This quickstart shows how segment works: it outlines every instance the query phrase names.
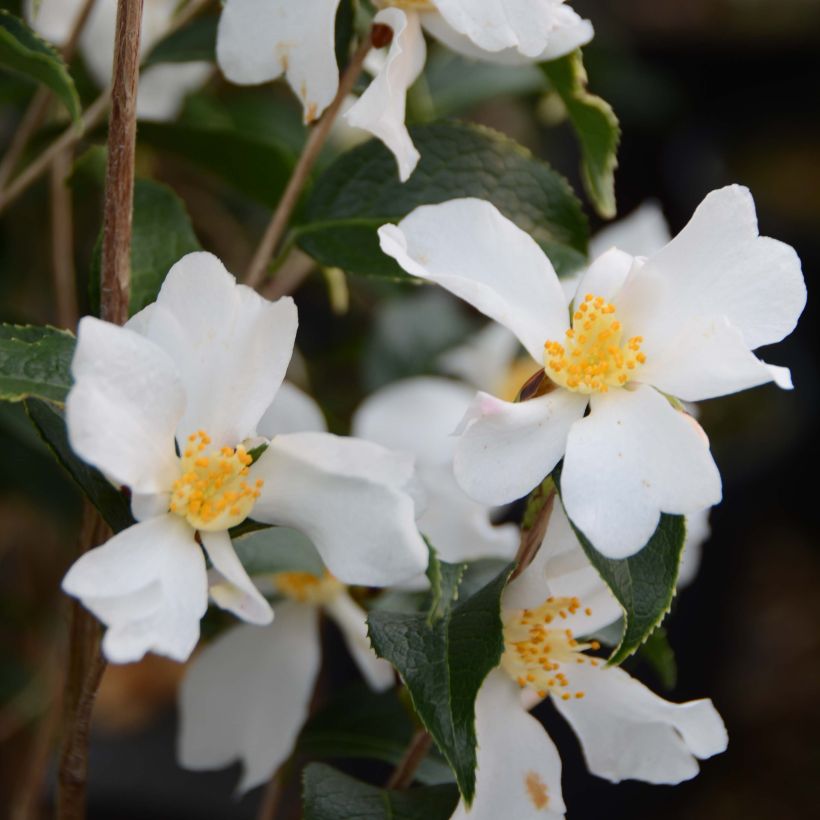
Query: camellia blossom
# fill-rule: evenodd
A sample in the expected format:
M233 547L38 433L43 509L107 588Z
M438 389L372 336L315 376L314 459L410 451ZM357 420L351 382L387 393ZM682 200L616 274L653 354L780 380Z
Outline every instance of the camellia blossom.
M176 117L187 94L203 85L212 71L212 64L204 61L152 65L140 73L137 109L138 117L148 120L167 121ZM88 69L96 83L103 88L110 84L113 60L117 5L117 0L96 0L92 11L82 31L79 44ZM86 0L26 0L25 11L27 21L42 37L59 46L66 44ZM179 5L178 0L144 0L140 46L140 54L143 58L167 33Z
M561 0L533 0L523 4L517 0L377 0L380 9L372 22L391 28L393 35L385 58L371 85L345 115L349 124L375 134L396 156L402 181L409 177L420 158L404 125L406 92L422 72L427 57L423 29L454 51L468 57L506 65L548 61L565 55L593 39L593 27ZM289 0L227 0L220 20L217 43L217 60L227 79L238 84L258 84L284 76L303 104L305 123L317 119L338 94L339 74L335 52L335 17L340 0L307 0L297 4Z
M415 456L417 476L425 492L425 508L417 523L419 529L433 544L440 558L451 563L496 556L511 561L518 545L518 528L511 524L493 526L490 519L491 508L468 497L455 481L452 468L455 439L451 434L469 406L474 394L470 387L447 379L432 377L418 377L397 382L380 389L369 396L354 414L352 435L378 443L392 450L408 452Z
M66 574L62 588L79 599L108 627L102 646L113 662L130 662L151 650L184 661L195 646L209 595L203 547L221 580L210 586L215 603L254 623L268 623L272 617L269 605L251 582L234 552L228 530L251 516L257 521L300 529L313 542L329 569L345 583L384 585L410 578L426 567L427 549L415 526L412 457L392 453L372 443L315 432L276 433L278 392L292 354L297 324L296 306L288 297L271 303L234 280L215 256L193 252L172 266L156 301L121 327L87 317L81 320L72 368L75 382L67 398L66 419L72 449L116 484L129 488L135 524L81 557ZM282 399L293 400L291 387Z
M225 632L196 656L181 686L178 758L182 766L195 770L222 768L240 759L244 770L238 788L241 793L266 782L289 756L307 715L321 658L319 627L320 611L325 612L339 627L350 653L371 687L379 692L393 685L395 677L391 666L374 654L367 637L366 612L351 598L344 585L330 575L318 576L304 572L286 572L273 575L273 585L286 602L276 604L276 619L267 627L240 625Z
M656 784L677 784L698 774L698 761L725 751L728 741L725 725L709 699L676 704L663 700L619 668L609 666L589 653L599 648L597 642L577 638L605 627L619 616L619 607L587 559L557 500L544 540L532 564L505 591L501 601L505 647L500 664L484 681L476 701L477 772L475 798L469 811L462 802L452 817L473 820L495 820L506 815L521 820L563 817L565 809L561 791L561 763L558 751L540 722L527 711L546 697L577 734L589 771L612 782L634 779Z
M382 249L412 275L440 284L513 332L548 379L543 395L516 404L480 392L464 419L454 461L455 477L470 495L486 504L504 504L526 495L563 459L562 493L569 517L603 554L620 559L641 550L653 533L662 513L687 514L712 506L721 499L721 481L703 429L667 397L696 402L769 382L791 389L790 371L764 363L750 351L782 339L794 329L807 297L799 260L792 247L759 235L753 200L746 188L731 186L708 194L684 230L662 249L644 259L613 248L595 260L583 276L570 313L555 270L536 242L486 201L462 199L416 209L398 225L384 225L379 231Z

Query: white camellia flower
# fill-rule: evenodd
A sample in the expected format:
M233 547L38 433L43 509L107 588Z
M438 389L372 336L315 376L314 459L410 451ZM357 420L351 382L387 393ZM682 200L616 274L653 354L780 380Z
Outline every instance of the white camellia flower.
M343 584L327 574L322 577L303 572L286 572L273 575L274 587L288 600L276 605L276 619L267 627L241 625L226 631L194 658L180 689L180 719L178 758L181 765L194 771L221 768L240 760L244 770L237 790L241 793L268 781L290 754L308 712L321 657L319 629L319 611L324 611L338 626L352 656L371 687L380 692L394 684L393 668L385 661L378 659L369 644L365 611L351 598Z
M380 68L369 88L344 116L350 125L369 131L385 143L396 157L402 182L409 177L420 158L404 125L406 92L422 71L427 57L423 29L451 49L470 58L508 65L551 60L565 55L591 40L594 32L589 21L583 20L561 0L408 0L376 0L380 9L373 21L392 30L392 40ZM339 75L335 52L335 17L340 0L305 0L297 5L290 0L227 0L220 20L217 43L217 59L227 79L238 84L258 84L284 76L303 104L305 121L310 123L320 116L338 93Z
M675 704L660 698L628 674L586 653L598 648L596 642L576 639L609 625L620 613L618 605L586 558L557 500L544 540L532 564L503 592L502 605L505 647L500 666L489 674L476 699L477 774L475 799L469 811L462 802L452 817L473 820L562 818L565 810L561 792L561 763L557 749L540 723L527 710L547 696L577 734L589 771L612 782L634 779L656 784L677 784L698 774L698 759L706 759L727 749L727 734L722 720L709 699Z
M475 391L465 385L437 377L419 377L400 381L380 389L367 398L354 415L352 432L355 436L378 443L392 450L408 452L415 456L418 477L425 491L426 507L417 522L419 530L427 536L442 559L452 563L489 557L512 559L518 545L518 528L511 524L492 526L489 507L470 499L455 481L452 464L455 439L452 434L471 402Z
M683 231L662 249L644 259L613 248L594 261L581 280L573 311L568 313L559 278L538 244L486 201L462 199L416 209L398 225L385 225L379 231L382 249L412 275L440 284L513 332L549 381L547 393L517 404L481 392L464 419L454 461L456 479L472 497L487 504L504 504L526 495L563 459L562 492L569 517L602 553L616 559L639 552L655 530L662 512L687 515L713 505L721 499L721 481L705 434L694 419L677 409L667 396L691 402L708 399L769 382L791 388L789 371L763 363L750 351L782 339L794 329L807 297L799 260L792 247L759 235L753 200L746 188L731 186L708 195Z
M186 95L199 87L206 81L212 70L211 64L205 61L154 65L141 72L138 91L137 112L139 119L165 121L174 119L178 114ZM80 47L87 66L95 82L102 87L108 86L111 80L117 7L117 0L97 0L80 36ZM84 0L26 0L25 13L28 23L44 38L57 45L63 45L68 40L80 11L85 4ZM179 5L178 0L144 0L140 48L141 57L145 57L167 32Z
M426 567L427 549L414 523L412 457L392 453L372 443L341 438L322 432L277 432L275 426L282 418L281 401L294 401L293 387L277 397L292 352L297 326L296 305L287 297L271 303L245 286L238 285L217 258L207 253L192 253L173 265L156 300L122 328L87 316L81 321L71 370L75 381L67 399L66 418L71 445L78 455L132 493L132 511L138 523L82 556L67 573L62 588L79 599L108 627L102 644L107 657L114 662L132 662L150 650L183 661L195 647L209 592L202 546L221 579L210 587L215 603L254 623L270 622L270 607L251 582L234 552L227 530L247 519L296 528L308 536L333 574L346 583L385 585L413 577ZM268 445L255 462L249 450Z

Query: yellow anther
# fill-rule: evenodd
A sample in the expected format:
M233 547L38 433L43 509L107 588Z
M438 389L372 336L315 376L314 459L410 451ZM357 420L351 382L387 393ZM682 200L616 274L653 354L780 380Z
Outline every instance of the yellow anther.
M294 572L277 573L273 577L274 583L280 592L287 597L297 601L317 604L326 604L339 595L344 589L344 585L332 575L326 571L323 575L319 576L306 572Z

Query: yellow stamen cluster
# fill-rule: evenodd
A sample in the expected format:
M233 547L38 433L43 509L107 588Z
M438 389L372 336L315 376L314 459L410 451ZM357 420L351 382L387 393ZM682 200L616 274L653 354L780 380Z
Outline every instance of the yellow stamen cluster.
M564 665L589 663L596 667L600 661L583 656L584 650L601 648L598 642L580 643L574 638L571 630L562 627L561 622L582 609L578 598L560 598L550 597L537 608L507 612L503 615L505 648L500 665L522 688L530 687L542 698L552 693L564 700L584 698L582 691L569 692L570 682L562 669ZM589 617L591 610L587 608L582 611Z
M334 598L344 589L344 585L327 571L320 577L307 572L299 572L295 571L274 574L274 582L279 591L288 598L301 602L319 605L327 603Z
M376 0L376 5L382 8L390 7L399 8L409 11L424 12L437 11L436 7L432 0Z
M180 461L181 475L173 484L169 510L185 518L196 530L213 531L227 529L240 523L248 516L255 502L259 497L264 481L258 478L252 485L246 479L253 459L241 445L235 448L223 447L218 450L208 450L211 440L204 430L190 435Z
M615 316L616 308L602 297L587 293L573 315L572 327L566 331L565 344L549 340L544 345L544 360L546 373L552 381L569 390L587 394L607 392L610 387L621 387L631 380L635 372L646 360L646 355L640 351L644 339L639 336L631 337L622 345L622 325Z

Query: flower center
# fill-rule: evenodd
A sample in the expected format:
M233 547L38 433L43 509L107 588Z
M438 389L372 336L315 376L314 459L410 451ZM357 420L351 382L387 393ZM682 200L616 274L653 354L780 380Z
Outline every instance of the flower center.
M287 597L300 602L318 605L325 604L331 601L344 589L344 585L327 571L321 576L317 576L310 573L294 571L278 573L274 575L274 582L280 592Z
M549 340L545 342L544 362L546 371L551 380L569 390L586 394L597 392L604 393L611 387L622 387L631 379L635 372L647 359L641 351L642 337L635 335L622 344L622 326L615 316L616 308L602 297L587 293L572 317L572 327L566 331L566 339L564 343Z
M207 450L212 441L203 430L188 436L187 446L180 460L180 477L174 482L169 510L187 519L196 530L209 531L225 530L242 522L249 514L265 481L258 479L252 487L246 479L252 458L241 445L235 448L223 447L218 450Z
M599 660L582 655L586 649L600 649L599 642L580 643L574 638L571 630L562 628L559 623L582 608L578 598L558 598L550 597L536 609L509 611L503 614L505 648L500 665L522 688L530 687L542 698L553 693L565 700L585 697L581 691L569 692L570 683L562 667L568 664L587 663L597 667ZM592 613L588 608L583 611L588 617Z

